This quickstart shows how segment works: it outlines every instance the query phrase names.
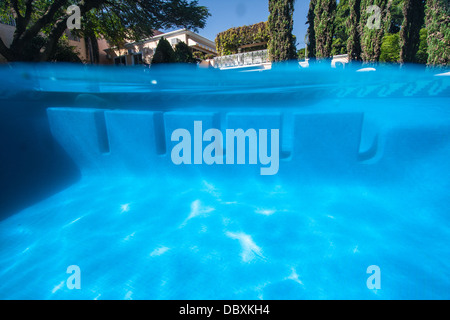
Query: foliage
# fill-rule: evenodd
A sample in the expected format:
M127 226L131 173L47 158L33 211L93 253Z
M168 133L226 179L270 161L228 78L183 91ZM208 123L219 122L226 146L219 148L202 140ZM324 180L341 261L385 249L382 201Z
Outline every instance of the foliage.
M329 0L310 0L310 4L307 19L308 26L307 37L316 40L308 45L308 57L315 57L328 56L329 37L332 33L332 43L330 55L343 54L347 53L350 61L355 60L359 61L372 62L380 61L425 63L428 58L428 64L448 64L450 59L450 27L449 0L341 0L338 4L332 29L327 23L333 19L332 11L328 9ZM375 12L367 12L367 8L372 5L379 6L381 16L379 28L369 28L368 20L373 18ZM424 19L426 23L426 28L424 28ZM426 19L424 12L426 6Z
M314 13L315 15L314 23L316 42L316 58L326 58L330 57L332 53L332 49L334 29L334 24L336 13L337 5L335 0L317 0Z
M196 63L197 61L193 56L193 54L191 48L184 42L179 42L175 47L174 53L176 62L185 63Z
M201 60L199 61L204 60L206 59L206 56L204 52L199 51L195 51L194 53L193 51L193 55L194 59Z
M307 32L306 35L306 39L307 49L308 58L315 58L316 56L316 41L314 24L315 16L315 9L317 2L317 0L311 0L309 6L309 8L307 16L307 20L306 24L308 24Z
M390 35L389 33L384 36L381 47L381 52L379 60L381 62L399 62L400 56L400 37L399 33L391 34Z
M361 0L361 7L360 29L361 39L361 56L364 61L369 62L375 62L379 60L381 52L381 47L386 29L388 29L388 4L388 0ZM366 10L372 5L375 5L379 7L381 11L380 28L373 28L369 27L368 22L371 17L373 17L374 13Z
M428 33L427 43L428 47L428 65L450 65L450 4L448 0L426 0L426 26Z
M347 49L347 53L350 61L361 61L361 48L359 28L361 13L361 0L349 0L349 18L347 21L348 30Z
M426 28L422 28L420 31L419 40L419 46L415 59L416 62L422 64L426 64L428 59L428 55L427 51L428 47L427 42L427 36L428 36Z
M337 37L333 39L332 46L331 56L337 55L346 54L347 51L346 44L342 38Z
M82 61L78 56L78 52L76 51L76 47L70 46L66 36L63 36L58 42L55 52L50 56L48 61L53 62L66 62L81 63ZM30 42L30 47L34 49L37 48L41 48L43 44L47 41L46 37L43 35L39 35L33 38L31 44Z
M271 61L277 62L280 61L297 60L296 40L292 33L293 27L294 0L269 0L269 9L268 28L270 37L268 45L269 56Z
M406 0L389 0L387 7L386 18L386 22L385 31L388 33L393 33L391 34L397 33L400 31L402 24L404 16L403 15L403 11L404 1Z
M246 26L231 28L218 34L215 39L216 47L217 51L219 55L228 55L238 53L239 48L244 45L260 43L267 43L269 40L269 32L267 22L261 22L250 26ZM262 45L265 47L267 45Z
M349 35L348 31L349 31L347 23L350 13L349 0L340 0L337 6L336 16L334 23L334 30L331 56L335 55L344 54L347 52L347 43Z
M416 54L419 48L420 38L420 31L424 25L425 7L425 0L403 0L403 17L404 17L401 30L400 31L400 43L401 47L400 56L400 62L416 62Z
M82 29L77 31L78 37L83 37L88 34L103 35L111 44L118 45L126 39L131 40L138 40L152 36L155 29L167 29L177 26L196 30L205 26L207 17L210 15L206 7L198 5L198 0L150 0L144 1L128 0L4 0L0 2L0 16L12 13L16 18L16 28L12 42L9 48L0 39L0 53L9 61L48 61L55 51L59 40L62 36L67 27L67 21L70 16L65 10L71 5L78 5L82 16L81 25ZM38 48L32 45L32 40L40 34L46 35L45 42Z
M67 62L80 63L82 62L78 55L79 54L76 50L76 47L70 46L67 40L61 39L60 39L54 54L50 57L49 61L60 62Z
M172 63L176 62L176 58L175 53L173 49L168 40L161 38L159 41L154 53L151 64L153 65L157 64L166 63Z
M299 60L305 60L306 58L306 48L301 48L303 49L299 49L297 52L297 56Z
M198 61L209 60L214 59L215 55L213 54L207 54L203 52L199 51L196 51L192 53L194 58L198 63Z

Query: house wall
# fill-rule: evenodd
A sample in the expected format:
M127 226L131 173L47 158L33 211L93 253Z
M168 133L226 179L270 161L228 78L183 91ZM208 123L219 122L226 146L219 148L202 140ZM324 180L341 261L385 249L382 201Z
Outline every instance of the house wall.
M143 53L143 62L149 64L150 64L157 46L160 39L158 36L156 39L150 39L146 41L131 43L126 45L126 49L120 49L114 48L107 50L111 57L110 61L114 64L114 58L123 55L127 55L127 66L129 61L130 61L129 65L132 65L131 60L131 54L130 56L130 60L128 60L128 50L130 49L137 53ZM168 40L174 49L177 42L183 41L187 44L192 47L200 45L211 47L211 44L206 42L199 38L194 40L191 35L190 37L186 32L182 33L176 33L172 35L167 35L163 37ZM196 50L203 50L196 47ZM214 47L211 49L215 49Z
M109 44L108 43L105 39L101 38L103 39L98 39L99 55L99 64L113 64L113 59L108 59L107 54L105 51L105 49L109 48Z
M70 46L73 46L78 53L79 58L83 61L83 62L87 60L87 57L86 46L84 38L83 38L78 41L74 40L68 40Z

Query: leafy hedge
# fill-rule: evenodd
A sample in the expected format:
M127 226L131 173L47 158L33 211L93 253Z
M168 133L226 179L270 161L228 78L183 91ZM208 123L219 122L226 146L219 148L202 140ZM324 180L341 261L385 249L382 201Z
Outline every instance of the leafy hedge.
M239 47L250 44L261 43L268 42L270 38L269 35L268 26L267 22L261 22L249 26L245 26L241 27L231 28L218 34L215 39L216 47L217 51L219 55L228 55L238 53Z
M428 64L435 65L450 65L450 4L448 0L426 0L426 27L428 31Z

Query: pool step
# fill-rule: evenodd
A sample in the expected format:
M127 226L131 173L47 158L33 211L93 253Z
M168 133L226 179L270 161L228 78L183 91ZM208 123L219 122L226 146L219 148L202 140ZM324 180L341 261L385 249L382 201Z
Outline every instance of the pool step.
M255 129L257 133L259 129L278 129L280 133L280 159L279 174L310 176L360 175L377 176L399 159L414 157L419 142L432 153L443 148L442 144L448 143L450 135L449 130L429 128L419 131L413 128L401 129L393 128L383 132L378 132L376 127L368 126L363 113L304 113L296 112L285 114L274 112L230 112L226 113L212 112L177 111L170 112L110 110L71 108L49 108L47 112L52 133L54 137L79 167L83 174L103 173L112 174L120 173L124 171L139 174L159 172L181 173L194 172L205 174L215 172L222 175L225 170L231 174L259 174L262 164L248 165L248 161L243 165L224 165L219 168L215 165L206 165L200 158L194 159L194 153L206 147L210 142L204 142L199 146L194 143L194 121L201 121L202 128L200 133L212 128L220 129L225 139L225 129ZM176 165L172 162L171 150L179 141L170 141L173 131L180 128L188 130L192 136L192 165ZM444 135L448 139L440 143ZM247 160L249 150L246 144ZM200 169L198 163L204 164ZM269 142L268 150L272 150ZM226 156L224 149L224 164Z

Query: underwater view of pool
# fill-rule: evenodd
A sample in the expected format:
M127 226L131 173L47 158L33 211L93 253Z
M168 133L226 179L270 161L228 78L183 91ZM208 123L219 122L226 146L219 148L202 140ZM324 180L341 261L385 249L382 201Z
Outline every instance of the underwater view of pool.
M450 299L450 73L411 66L381 66L368 70L357 64L336 70L320 62L304 70L297 65L281 65L264 72L224 71L183 66L154 68L93 67L49 64L0 66L0 112L0 299L213 299ZM234 140L226 132L239 134L244 133ZM76 279L69 270L76 265ZM377 269L372 278L371 265Z

